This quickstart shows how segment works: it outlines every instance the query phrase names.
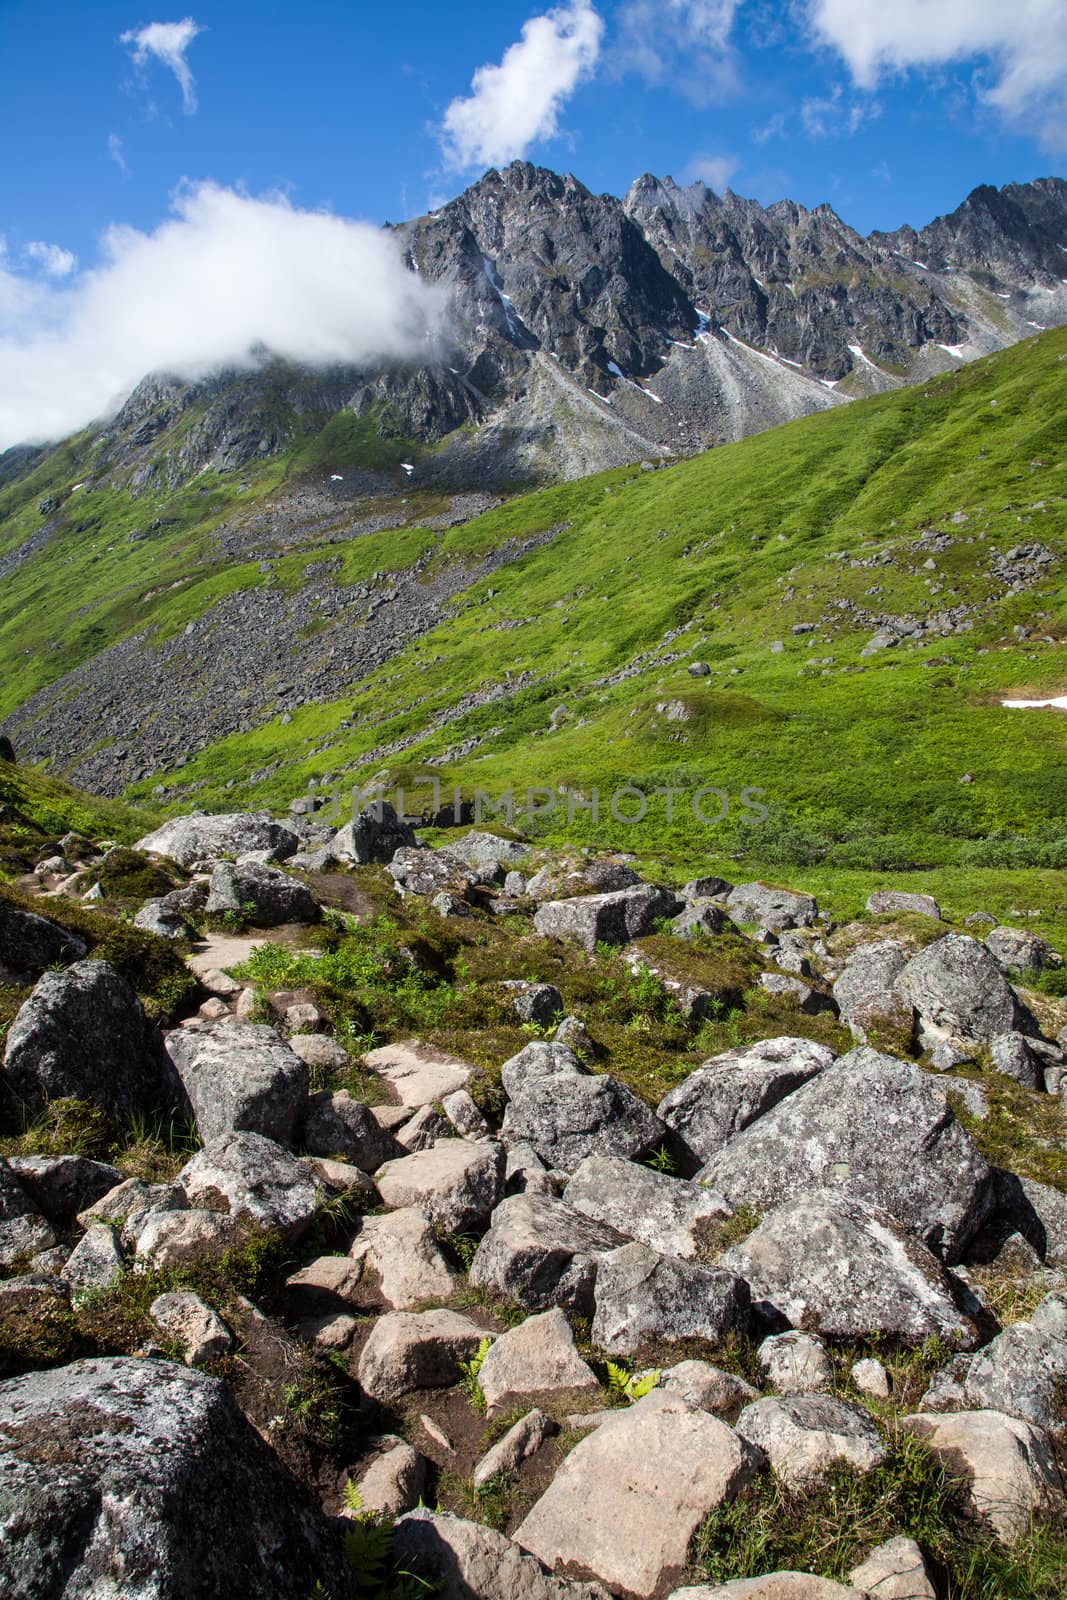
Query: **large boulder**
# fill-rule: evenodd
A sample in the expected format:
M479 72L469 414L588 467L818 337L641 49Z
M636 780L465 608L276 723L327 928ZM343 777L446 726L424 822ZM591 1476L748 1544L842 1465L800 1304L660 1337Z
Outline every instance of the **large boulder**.
M806 1039L787 1036L766 1040L712 1057L669 1093L658 1107L658 1116L697 1159L706 1163L738 1133L832 1064L835 1056L828 1047Z
M480 1524L466 1521L446 1512L434 1512L422 1507L399 1519L394 1531L394 1549L405 1570L410 1570L431 1586L429 1592L443 1600L548 1600L611 1600L601 1583L550 1576L540 1563L506 1536Z
M155 1109L185 1112L188 1103L178 1075L164 1049L160 1032L148 1019L130 984L105 961L90 960L76 963L64 972L46 972L8 1029L2 1079L15 1098L32 1111L53 1098L68 1097L83 1101L124 1122Z
M610 1075L585 1076L560 1073L524 1079L515 1089L505 1111L501 1135L507 1145L529 1144L549 1166L572 1173L587 1156L596 1154L635 1159L656 1149L667 1138L664 1124L629 1088Z
M373 806L358 813L336 833L330 846L332 857L346 866L389 863L399 848L417 846L417 840L413 828L398 816L392 805L384 801L379 805Z
M505 1156L502 1146L494 1141L471 1141L448 1137L435 1142L431 1147L386 1163L375 1175L375 1181L384 1202L391 1207L423 1207L443 1232L464 1233L485 1227L503 1192Z
M984 941L1004 973L1058 970L1064 966L1063 958L1047 942L1028 930L1018 929L1008 926L998 926L987 935Z
M826 1189L879 1207L925 1242L932 1251L947 1262L958 1261L969 1239L976 1234L995 1205L992 1171L957 1120L936 1081L917 1068L863 1047L845 1056L740 1133L700 1171L699 1177L736 1204L747 1203L764 1211L809 1190Z
M298 1238L309 1226L317 1210L329 1197L329 1191L307 1166L274 1141L252 1132L231 1132L212 1140L181 1169L177 1179L193 1208L220 1212L235 1220L266 1229L277 1229L290 1239Z
M958 1310L940 1261L885 1211L848 1195L821 1192L800 1195L774 1210L745 1240L724 1254L719 1264L747 1280L755 1307L763 1313L784 1317L793 1327L814 1330L834 1338L853 1339L880 1333L908 1344L920 1344L933 1336L952 1342L970 1342L974 1335Z
M721 1344L731 1335L747 1332L750 1302L748 1285L734 1273L719 1267L707 1268L659 1254L641 1244L631 1243L605 1255L599 1263L595 1287L594 1343L610 1355L633 1356L649 1345L697 1339Z
M1049 1516L1062 1516L1067 1509L1063 1483L1052 1440L1045 1431L991 1409L946 1415L920 1413L903 1418L900 1425L917 1435L943 1464L949 1475L962 1481L971 1512L989 1523L999 1540L1007 1544L1030 1531L1034 1524Z
M1002 1412L1048 1430L1062 1423L1061 1399L1067 1391L1067 1296L1054 1293L1046 1296L1029 1318L1010 1325L967 1361L952 1367L967 1407Z
M732 1500L756 1477L758 1457L727 1425L667 1391L655 1390L635 1405L606 1420L565 1458L550 1485L515 1531L515 1541L552 1569L568 1569L593 1574L614 1591L645 1600L661 1594L684 1574L690 1541L703 1519L719 1506Z
M873 893L866 902L866 910L873 914L884 914L907 913L924 916L937 921L942 920L941 909L933 897L925 894L890 890L884 890Z
M403 895L428 896L450 891L463 900L475 885L475 875L449 854L422 847L404 847L397 850L387 868L398 892Z
M897 981L897 991L928 1025L964 1042L983 1042L1009 1032L1037 1033L1037 1026L1008 983L991 949L966 935L951 933L912 956Z
M470 1268L470 1284L515 1301L530 1311L544 1311L556 1305L572 1306L582 1314L591 1314L593 1289L598 1262L606 1253L626 1242L614 1229L592 1221L549 1195L523 1193L504 1199L494 1211L491 1226L478 1248Z
M229 915L237 916L255 927L267 928L289 923L311 923L319 920L322 912L306 884L273 867L255 862L240 863L220 862L213 868L205 910L208 916L219 917Z
M598 943L623 945L653 932L658 920L676 915L684 907L672 891L654 885L638 884L617 891L543 903L534 916L535 931L546 937L575 939L589 954L594 954Z
M725 899L735 922L754 924L765 930L778 932L813 925L818 915L818 904L812 896L755 882L735 887Z
M593 1155L584 1159L568 1182L563 1195L564 1201L576 1211L664 1254L686 1259L697 1256L717 1223L727 1219L733 1212L721 1195L698 1184L664 1175L648 1167L614 1157Z
M244 1418L225 1384L203 1373L167 1362L114 1357L82 1361L61 1369L36 1372L0 1384L0 1589L9 1600L104 1600L214 1600L219 1595L268 1594L275 1600L307 1600L310 1581L319 1580L337 1600L350 1593L350 1579L338 1539L316 1503Z
M470 867L498 875L505 869L511 867L524 860L529 851L529 845L517 840L508 840L483 831L473 830L456 841L450 840L445 848L448 854Z
M587 1069L570 1045L553 1040L533 1040L502 1064L500 1075L502 1087L509 1097L517 1096L533 1079L560 1076L579 1077L585 1075Z
M903 946L891 939L861 945L852 954L833 986L833 996L838 1005L841 1019L849 1025L855 1037L864 1040L868 1029L882 1027L909 1034L914 1028L914 1008L897 993L896 985L908 962L908 955Z
M225 857L235 858L254 852L267 851L279 860L286 859L300 849L300 840L297 834L265 813L197 814L171 820L139 840L134 849L170 858L184 867Z
M312 1155L338 1158L350 1162L365 1172L371 1173L400 1153L393 1135L382 1127L364 1102L355 1099L345 1090L334 1091L324 1090L310 1097L305 1114L302 1137L306 1148ZM308 1034L307 1039L318 1040L320 1036ZM300 1049L301 1058L306 1060L306 1053ZM293 1051L297 1052L297 1041L293 1041Z
M43 917L18 909L0 896L0 984L12 987L23 987L34 981L50 967L80 960L87 954L87 946L82 939Z
M820 1393L761 1398L743 1409L735 1426L739 1435L766 1454L777 1477L791 1488L800 1489L807 1487L841 1461L861 1472L870 1471L885 1459L886 1449L875 1423L865 1409Z
M380 1216L365 1217L348 1253L350 1259L362 1263L377 1276L379 1296L390 1309L411 1310L434 1300L448 1300L457 1287L458 1276L444 1256L438 1243L430 1213L419 1207L406 1207Z
M479 1383L490 1414L509 1409L521 1398L599 1393L599 1386L593 1373L577 1351L572 1330L565 1314L558 1307L541 1314L531 1316L499 1337L491 1347L479 1372Z
M201 1139L206 1143L237 1130L255 1132L284 1145L292 1144L304 1114L307 1101L309 1075L307 1066L282 1040L273 1028L258 1023L201 1023L172 1031L166 1039L166 1049L178 1072L192 1106Z
M465 1316L447 1309L422 1312L389 1312L377 1318L358 1360L358 1379L366 1394L381 1402L392 1402L415 1390L450 1387L460 1380L460 1362L473 1357L484 1340L494 1336Z
M65 1222L94 1205L122 1182L122 1173L113 1166L79 1155L40 1156L18 1156L10 1158L10 1166L39 1209L50 1219Z
M539 902L567 900L583 897L607 894L641 886L642 881L639 875L626 861L608 858L580 860L562 860L546 864L529 878L526 888L527 897Z

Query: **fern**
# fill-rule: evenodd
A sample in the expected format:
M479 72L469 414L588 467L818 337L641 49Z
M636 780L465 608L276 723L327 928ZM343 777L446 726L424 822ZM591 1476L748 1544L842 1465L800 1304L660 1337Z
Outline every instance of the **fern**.
M480 1413L484 1413L486 1406L485 1398L479 1382L479 1374L493 1342L487 1337L481 1341L475 1354L468 1360L459 1362L460 1377L459 1384L467 1395L474 1409Z
M633 1375L624 1367L608 1361L606 1367L609 1390L613 1396L632 1404L646 1395L659 1383L660 1370L656 1369L639 1376Z

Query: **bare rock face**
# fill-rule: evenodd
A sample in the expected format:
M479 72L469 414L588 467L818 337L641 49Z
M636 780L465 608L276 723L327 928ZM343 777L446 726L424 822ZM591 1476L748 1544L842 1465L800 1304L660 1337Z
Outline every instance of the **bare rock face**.
M196 814L171 820L138 841L134 848L143 852L168 857L186 868L202 861L216 860L224 856L236 858L257 851L268 851L278 860L286 859L300 849L300 839L296 834L264 813Z
M721 1195L692 1182L670 1177L633 1162L614 1157L590 1156L581 1163L567 1184L562 1199L576 1211L662 1253L684 1259L696 1256L714 1223L728 1218L733 1212Z
M305 1110L308 1092L309 1069L270 1026L230 1021L175 1029L167 1036L166 1049L180 1076L192 1106L199 1134L205 1143L235 1131L255 1132L286 1146L292 1144Z
M47 972L19 1011L7 1034L2 1080L9 1090L26 1108L36 1109L46 1100L68 1096L81 1100L124 1122L155 1108L182 1112L187 1104L182 1085L164 1050L161 1034L149 1021L132 987L105 961L91 960L76 963L64 972Z
M689 1543L700 1522L717 1506L732 1499L756 1476L758 1457L739 1436L716 1418L663 1391L653 1391L631 1408L607 1419L566 1457L551 1484L515 1532L515 1541L552 1569L572 1568L595 1575L614 1591L650 1600L684 1572Z
M914 1345L933 1337L970 1344L974 1335L958 1309L940 1261L886 1212L849 1196L818 1192L800 1195L775 1210L740 1244L728 1251L720 1263L747 1280L758 1308L783 1316L792 1326L846 1339L881 1333Z
M82 960L88 952L83 940L52 922L34 913L22 911L0 897L0 983L13 987L22 987L40 977L45 970L57 964Z
M549 1575L538 1561L501 1533L446 1513L420 1509L400 1519L394 1532L394 1548L405 1566L433 1585L433 1592L443 1600L525 1600L611 1600L607 1590L598 1582L575 1581Z
M698 1175L734 1204L746 1203L764 1209L818 1188L877 1206L918 1237L944 1261L954 1262L994 1208L993 1174L956 1118L935 1080L917 1068L862 1047L844 1057L739 1134Z
M707 1061L667 1095L658 1108L658 1116L700 1161L707 1162L734 1136L834 1063L831 1049L806 1039L784 1036L723 1053Z
M283 1600L306 1600L311 1573L339 1597L351 1592L339 1542L318 1507L244 1419L224 1383L172 1363L108 1357L17 1378L0 1385L0 1589L12 1600L39 1600L60 1594L78 1600L121 1594L124 1600L216 1600L220 1594L261 1593Z
M776 1475L791 1488L802 1488L812 1483L837 1462L846 1462L862 1472L870 1471L885 1458L885 1447L874 1422L865 1410L825 1395L796 1395L761 1399L744 1408L736 1425L738 1434L766 1454Z
M973 1512L988 1522L999 1539L1007 1544L1048 1515L1062 1514L1067 1507L1062 1480L1051 1439L1043 1430L992 1409L945 1415L918 1414L902 1419L902 1424L923 1439L952 1475L963 1478Z

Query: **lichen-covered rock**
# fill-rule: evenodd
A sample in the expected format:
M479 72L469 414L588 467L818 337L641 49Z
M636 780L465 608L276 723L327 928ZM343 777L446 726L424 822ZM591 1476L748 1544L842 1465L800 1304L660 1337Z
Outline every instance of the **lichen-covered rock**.
M819 907L812 896L754 882L738 886L730 891L726 898L726 903L735 921L755 924L764 930L779 931L810 926L816 921Z
M180 1076L193 1109L200 1138L206 1143L234 1131L254 1132L283 1145L292 1145L304 1114L308 1095L309 1069L270 1026L260 1024L225 1022L174 1029L166 1038L166 1049Z
M1062 1420L1061 1408L1062 1396L1067 1390L1067 1296L1054 1293L1047 1296L1028 1319L1011 1324L955 1371L966 1405L974 1409L999 1411L1046 1429L1057 1427Z
M456 897L462 902L475 886L476 875L448 854L430 849L405 847L397 850L387 868L396 888L402 895L431 896L446 894Z
M179 910L166 904L163 897L156 897L145 902L134 916L134 927L158 937L176 941L191 938L192 932L189 923Z
M78 1600L122 1595L122 1600L215 1600L219 1595L268 1594L275 1600L307 1600L310 1573L340 1599L351 1591L340 1544L317 1505L244 1419L226 1386L212 1377L171 1363L115 1357L84 1361L56 1370L36 1372L0 1384L0 1590L11 1600L39 1600L60 1595Z
M350 1162L365 1172L372 1173L398 1154L398 1146L393 1136L380 1126L369 1107L345 1091L325 1090L309 1097L303 1124L303 1141L309 1152L315 1155L338 1157ZM294 1052L298 1041L293 1040Z
M503 987L510 992L513 1007L520 1021L544 1027L550 1025L563 1011L563 1001L559 990L553 984L526 982L519 980L505 980Z
M990 948L966 935L950 933L913 956L897 980L897 990L926 1023L964 1041L981 1042L1012 1031L1037 1033L1036 1025L1008 983Z
M658 1107L658 1116L700 1162L708 1162L734 1136L832 1064L834 1053L826 1046L801 1038L784 1036L729 1051L708 1060L667 1095Z
M925 916L937 921L942 920L940 908L933 897L919 893L885 890L873 893L866 902L866 909L873 914L907 913Z
M891 940L862 944L853 951L833 986L833 996L838 1005L842 1021L848 1023L855 1037L865 1040L868 1029L882 1027L909 1034L913 1031L915 1018L914 1008L897 993L896 984L907 964L908 956L903 946Z
M733 1580L721 1585L698 1585L675 1590L667 1600L872 1600L864 1592L812 1574L786 1571L779 1571L748 1579Z
M187 1291L174 1291L157 1296L150 1306L150 1315L163 1333L184 1348L185 1365L196 1366L220 1360L234 1348L234 1337L220 1316L195 1293Z
M226 856L235 858L256 851L268 851L278 860L286 859L300 848L300 838L292 830L273 820L265 813L199 814L173 819L137 841L134 848L142 852L164 856L185 867Z
M735 1427L739 1435L766 1454L776 1475L789 1486L796 1489L807 1487L838 1462L845 1462L862 1472L870 1471L885 1459L886 1450L875 1423L865 1410L829 1396L809 1394L762 1398L743 1409Z
M914 1540L904 1537L895 1537L872 1550L861 1564L849 1573L849 1582L872 1600L936 1600L936 1590L931 1580L921 1548Z
M531 1145L550 1168L573 1172L587 1156L598 1155L637 1158L656 1149L667 1138L664 1124L629 1088L610 1075L585 1076L559 1073L546 1077L526 1077L515 1088L504 1114L501 1136L506 1144L525 1143Z
M598 943L623 945L653 932L657 920L677 914L682 908L681 903L671 891L653 885L639 884L617 891L543 903L534 916L535 931L546 937L575 939L589 954L594 954Z
M734 1423L744 1406L758 1398L758 1390L736 1374L722 1370L705 1361L693 1359L680 1362L672 1367L658 1369L657 1387L678 1395L690 1404L707 1411L729 1423Z
M544 1311L556 1305L572 1307L583 1314L591 1314L593 1285L599 1260L608 1252L626 1242L614 1229L595 1223L551 1196L524 1192L504 1199L495 1209L489 1231L481 1241L470 1268L470 1282L476 1287L486 1288L533 1311Z
M239 916L255 927L268 928L290 923L311 923L319 920L321 911L306 884L275 868L254 862L242 863L219 862L213 869L205 911L208 916L220 917L229 914Z
M123 1271L124 1257L116 1230L106 1223L94 1223L85 1232L72 1251L61 1271L60 1275L75 1292L85 1293L110 1287Z
M745 1240L728 1251L720 1263L748 1281L756 1309L784 1317L794 1328L816 1331L833 1338L850 1339L879 1334L916 1346L935 1336L949 1342L973 1343L973 1333L958 1309L942 1265L926 1247L883 1210L850 1196L820 1192L801 1194L772 1211Z
M332 857L345 865L385 864L392 860L397 850L406 847L416 847L417 841L413 828L399 817L391 804L383 801L380 805L372 806L359 812L335 834L330 846Z
M535 1078L561 1076L584 1076L586 1068L573 1049L564 1043L553 1040L533 1040L502 1064L500 1076L505 1093L510 1097L520 1093L524 1086Z
M1048 942L1027 930L1001 926L993 929L986 937L984 942L1001 968L1006 973L1058 970L1063 967L1063 959Z
M23 987L39 978L47 969L59 963L69 963L83 959L88 951L85 942L76 935L37 914L20 910L0 896L0 983L12 987Z
M864 1047L849 1053L736 1136L698 1175L735 1204L747 1203L764 1210L809 1191L823 1189L881 1207L946 1262L954 1262L994 1208L994 1188L991 1170L955 1117L936 1081L919 1069Z
M131 1235L134 1244L135 1270L166 1270L220 1257L241 1244L248 1237L248 1225L225 1213L200 1210L149 1211L131 1218L123 1232Z
M81 1100L124 1122L157 1109L183 1112L188 1104L180 1080L164 1049L160 1032L150 1023L132 987L107 962L94 960L78 962L63 972L47 972L22 1006L7 1033L2 1081L23 1106L34 1110L47 1100L65 1097Z
M297 1158L273 1141L253 1132L236 1132L223 1135L204 1147L182 1168L177 1180L186 1193L191 1207L226 1212L233 1220L268 1229L278 1229L290 1239L297 1239L309 1226L317 1210L330 1195L325 1185Z
M805 1394L825 1392L833 1386L834 1378L833 1364L822 1341L807 1332L792 1331L765 1338L758 1348L757 1358L766 1382L780 1394Z
M682 1179L673 1178L636 1163L609 1156L588 1156L578 1167L564 1189L563 1200L576 1211L662 1253L684 1259L697 1256L716 1224L732 1215L732 1208L714 1191Z
M716 1343L747 1330L750 1302L748 1286L739 1276L722 1268L704 1268L663 1255L634 1242L604 1256L599 1263L595 1287L594 1343L609 1354L631 1356L653 1343L700 1339Z
M122 1181L122 1174L114 1166L79 1155L39 1156L13 1156L9 1162L10 1167L41 1212L50 1219L66 1221L92 1205Z

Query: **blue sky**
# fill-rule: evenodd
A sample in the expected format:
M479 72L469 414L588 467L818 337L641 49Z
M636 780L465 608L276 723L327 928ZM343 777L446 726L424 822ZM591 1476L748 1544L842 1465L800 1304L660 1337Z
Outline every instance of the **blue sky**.
M90 290L115 303L131 289L133 255L163 227L180 255L198 224L213 249L226 229L248 220L221 196L284 199L288 209L378 222L419 214L460 191L486 167L519 156L574 173L592 189L620 194L644 170L731 187L766 203L787 196L810 206L826 201L860 230L924 222L959 203L973 186L1067 171L1067 0L580 0L447 4L400 0L391 4L190 0L191 8L135 9L142 0L0 0L0 115L6 156L0 177L0 379L21 403L21 376L5 362L16 342L27 359L101 313L85 299ZM186 212L172 223L175 194L195 197L204 183L215 186L193 224ZM127 359L179 359L180 353L146 338ZM117 258L127 258L125 283L104 284ZM0 448L18 424L0 414ZM69 359L101 361L82 341ZM127 382L118 362L99 381Z

